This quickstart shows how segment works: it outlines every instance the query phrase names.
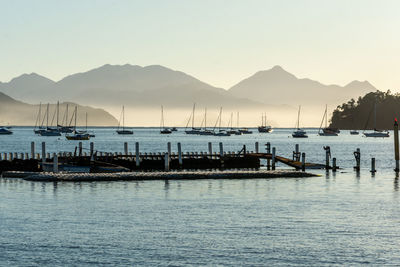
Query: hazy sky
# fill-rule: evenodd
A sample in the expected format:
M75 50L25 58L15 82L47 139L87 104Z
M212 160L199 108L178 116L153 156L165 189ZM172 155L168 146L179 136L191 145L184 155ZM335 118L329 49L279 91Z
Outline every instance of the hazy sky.
M22 1L0 0L0 81L5 82L23 73L37 72L56 81L69 74L88 70L106 63L147 65L158 64L183 71L215 86L227 88L257 71L279 65L300 77L308 77L327 83L345 84L355 79L368 80L380 89L400 91L400 1L380 0L373 1L363 0L312 0L308 1L294 0L290 1L244 0L240 1L228 0L161 0L157 1L89 0L38 0Z

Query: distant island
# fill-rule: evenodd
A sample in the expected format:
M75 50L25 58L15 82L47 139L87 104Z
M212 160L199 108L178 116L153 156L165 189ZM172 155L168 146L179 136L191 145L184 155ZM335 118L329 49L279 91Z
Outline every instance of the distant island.
M376 129L392 129L393 125L394 119L400 115L400 94L392 94L390 91L384 92L377 90L378 91L368 93L362 97L360 97L356 100L352 99L336 108L333 113L330 126L331 127L342 129L374 129L374 107L376 103Z

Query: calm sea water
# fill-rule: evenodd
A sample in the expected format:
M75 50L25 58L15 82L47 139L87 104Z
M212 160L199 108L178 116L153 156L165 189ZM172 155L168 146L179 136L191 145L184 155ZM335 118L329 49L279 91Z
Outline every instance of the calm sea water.
M135 129L134 136L116 136L111 129L96 129L95 148L102 151L123 151L123 142L128 141L132 150L136 141L140 142L141 151L148 152L165 151L168 140L176 147L176 142L181 141L184 151L207 151L207 142L213 142L215 149L221 140L227 151L239 151L244 143L252 151L257 140L261 144L268 142L277 147L277 154L290 157L295 143L299 143L301 151L306 153L310 161L323 163L325 156L323 146L328 144L343 169L335 174L316 171L321 177L296 179L290 178L242 180L147 181L135 182L51 183L36 183L13 179L0 178L0 265L149 265L228 265L275 266L302 265L306 266L343 265L400 265L400 232L399 183L393 172L393 149L392 138L382 139L372 139L349 135L345 130L339 137L318 137L315 130L309 130L310 138L303 140L288 138L292 130L278 129L271 134L258 134L227 137L187 136L179 132L170 136L160 136L156 129ZM1 136L0 152L30 152L30 141L36 141L38 150L41 141L45 140L49 151L72 151L77 143L54 137L34 137L30 128L15 128L13 136ZM361 150L362 170L358 175L353 171L354 159L353 152L358 146ZM377 172L374 177L368 171L371 157L377 157Z

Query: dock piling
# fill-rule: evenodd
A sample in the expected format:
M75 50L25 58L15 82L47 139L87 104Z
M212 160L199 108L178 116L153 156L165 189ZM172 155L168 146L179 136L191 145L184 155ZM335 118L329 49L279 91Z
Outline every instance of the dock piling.
M336 158L333 158L332 161L332 171L335 172L336 172L337 168L336 163Z
M255 142L255 153L259 153L259 142Z
M208 152L211 158L212 158L212 143L210 142L208 142Z
M79 152L79 157L83 156L82 155L82 142L79 142L78 147L79 145L79 151L78 154Z
M397 119L396 117L394 124L394 141L395 159L395 169L394 169L397 174L399 171L399 141L398 124Z
M90 156L91 158L94 154L94 143L92 142L90 142Z
M170 152L172 151L171 146L171 142L168 142L167 145L167 151L169 155L173 154Z
M128 143L126 142L124 142L124 154L127 155L128 155Z
M303 152L302 155L302 159L301 157L302 163L302 170L304 173L305 169L305 164L306 160L305 162L306 155L307 154Z
M325 169L328 170L329 170L330 166L329 165L331 153L330 152L330 146L324 146L324 148L326 156Z
M356 161L356 166L354 168L357 172L360 171L360 156L361 158L360 148L357 148L355 152L352 153L354 154Z
M294 154L293 156L293 160L298 161L300 161L300 155L299 148L299 144L295 144L295 150L293 154Z
M275 169L276 158L275 160L276 153L276 149L274 146L272 149L272 170L276 170Z
M178 157L179 167L182 168L183 164L182 155L182 151L181 144L179 141L177 145L178 147Z
M136 142L135 145L135 153L136 167L139 167L140 165L140 157L139 146L139 142Z
M45 142L42 142L42 162L44 163L46 160L46 146Z
M270 142L267 142L266 145L266 153L269 154L271 153L271 146ZM271 163L270 159L267 159L267 170L270 170L271 166Z
M31 142L31 158L34 159L35 157L35 142Z
M53 155L53 171L54 173L58 173L58 156L55 152Z
M224 156L223 143L221 142L219 143L220 157L222 158Z
M170 164L169 155L170 154L166 153L164 155L165 171L169 171L170 169Z
M373 173L377 172L376 171L375 164L375 158L371 158L371 168L370 172Z

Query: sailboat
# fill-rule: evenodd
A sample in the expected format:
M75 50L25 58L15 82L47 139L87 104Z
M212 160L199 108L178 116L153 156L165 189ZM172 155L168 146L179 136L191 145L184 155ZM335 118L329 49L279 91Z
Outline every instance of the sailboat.
M160 130L160 134L170 134L173 132L170 129L165 127L164 122L163 106L161 106L161 117Z
M299 127L300 115L301 106L299 106L297 122L296 126L296 130L292 133L292 137L295 138L308 138L308 136L306 132L307 131L305 131Z
M75 120L74 127L73 135L67 135L66 133L66 139L69 140L88 140L90 139L90 135L86 132L81 132L77 131L76 127L77 123L77 106L75 106L75 110L73 115Z
M49 103L47 104L46 117L46 129L43 130L39 132L39 135L42 136L61 136L61 134L58 130L58 128L51 128L49 125ZM57 124L58 122L58 102L57 105L57 110L55 111L57 114ZM54 113L52 121L54 120L54 118L55 114Z
M199 134L199 133L201 129L197 128L194 127L195 108L195 103L193 106L193 109L188 121L185 128L185 133L188 134ZM192 125L191 129L187 130L188 126L191 120L192 123Z
M318 133L321 136L338 136L339 131L340 132L338 129L330 128L328 127L327 122L327 116L328 118L327 109L327 104L325 110L325 111L322 119ZM322 128L322 125L325 120L325 126L326 127Z
M389 137L389 131L385 130L378 130L376 127L376 103L375 101L374 108L374 131L369 133L364 131L363 133L365 137ZM366 128L368 121L365 127Z
M204 130L200 130L199 133L199 135L214 135L214 131L210 130L207 129L207 108L205 108L204 119L203 118L204 124Z
M121 120L119 122L118 127L116 132L121 135L132 135L134 131L125 129L124 122L125 122L125 118L124 105L122 108L122 114L121 112L122 120L122 130L120 130L120 126Z
M35 124L34 131L35 134L40 134L41 130L42 131L46 129L40 124L41 122L41 102L39 105L39 109L37 117Z
M66 104L66 109L62 120L61 125L58 125L59 131L62 133L72 133L74 128L69 125L68 127L67 125L68 121L69 109L69 104ZM64 123L65 121L65 125Z
M217 119L216 123L214 127L214 136L230 136L231 134L225 130L221 129L222 119L222 106L220 109L219 115ZM215 131L215 129L217 125L218 123L218 132Z
M262 114L262 122L261 126L258 126L258 132L261 133L268 133L272 132L272 127L267 125L267 119L266 114Z
M230 122L229 120L228 124L228 128L231 128L228 131L228 133L237 135L241 135L242 134L239 130L234 128L233 125L233 112L231 112Z

